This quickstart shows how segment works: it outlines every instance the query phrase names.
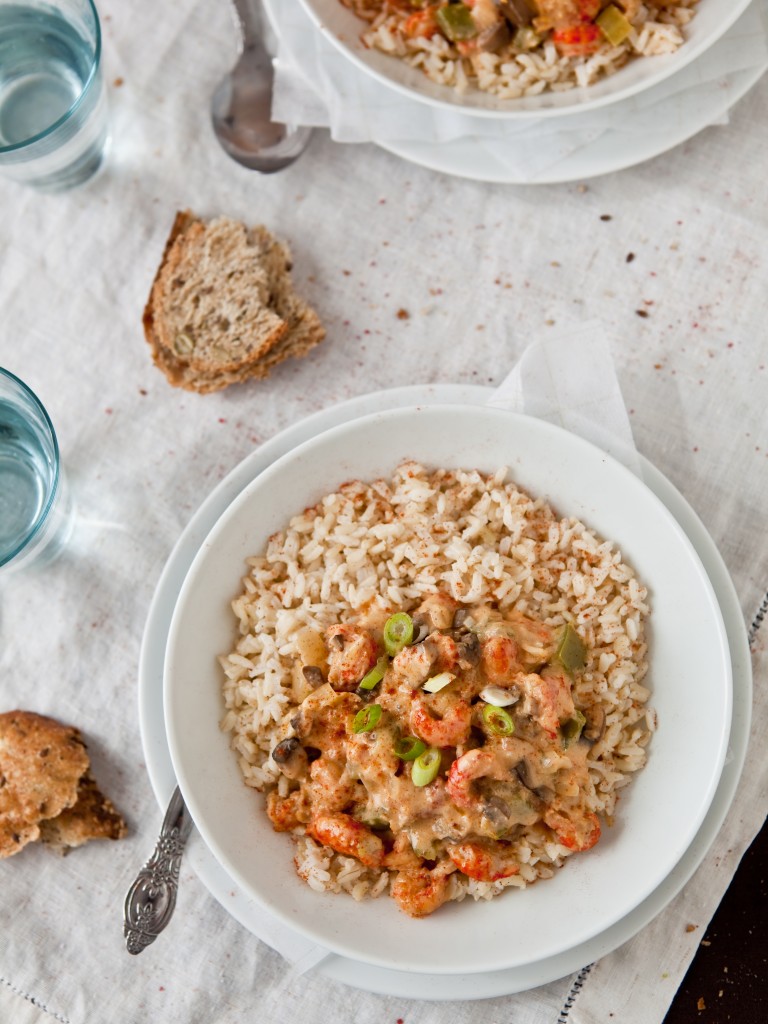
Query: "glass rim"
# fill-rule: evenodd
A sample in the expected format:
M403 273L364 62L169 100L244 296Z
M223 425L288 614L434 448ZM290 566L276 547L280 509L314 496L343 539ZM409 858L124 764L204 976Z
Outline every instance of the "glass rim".
M79 95L72 104L56 121L40 132L20 142L7 145L0 145L0 155L18 152L47 138L57 130L73 116L82 103L92 84L100 67L102 43L100 20L93 0L86 0L94 19L95 29L95 49L89 74Z
M4 557L0 557L0 569L8 564L21 553L40 532L45 524L51 511L60 486L60 454L57 436L53 424L47 411L38 397L27 384L12 372L0 365L0 375L9 379L16 384L41 414L50 433L53 445L54 463L54 473L53 484L44 507L38 516L34 524L22 538L13 550Z

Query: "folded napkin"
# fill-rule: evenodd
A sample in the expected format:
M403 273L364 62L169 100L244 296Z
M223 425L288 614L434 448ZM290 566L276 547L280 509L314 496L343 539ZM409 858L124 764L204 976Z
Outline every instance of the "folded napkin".
M637 475L641 477L640 465L631 430L629 418L618 383L607 337L601 322L592 321L533 343L524 351L518 363L493 394L487 404L547 420L593 443L621 462Z
M559 425L597 445L640 476L640 467L627 412L621 394L607 337L600 322L591 321L530 344L509 374L488 400L488 405L537 417ZM305 939L266 911L259 911L257 926L250 926L255 935L282 955L292 965L279 988L281 992L288 988L293 978L311 969L329 954L325 948ZM207 854L198 838L199 845L192 846L192 861Z
M650 90L616 104L583 114L520 122L480 118L414 101L379 83L340 54L317 28L299 3L275 3L271 12L279 40L273 114L278 121L328 127L335 141L351 143L372 142L385 144L401 142L440 143L458 139L471 139L523 180L530 180L609 131L640 133L658 130L659 125L671 119L682 125L698 122L704 109L723 109L723 90L730 88L728 75L751 68L768 66L768 35L764 4L754 2L734 27L700 58ZM727 115L715 117L712 123L727 124Z

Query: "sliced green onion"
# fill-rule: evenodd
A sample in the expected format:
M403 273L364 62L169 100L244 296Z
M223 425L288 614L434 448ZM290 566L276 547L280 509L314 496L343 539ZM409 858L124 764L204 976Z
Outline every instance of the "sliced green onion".
M419 757L427 748L425 743L416 737L412 736L405 736L397 740L394 745L394 751L399 758L405 761L412 761Z
M438 773L441 762L441 753L439 749L435 747L429 747L416 758L413 763L411 773L411 777L414 784L419 787L425 786L434 780Z
M495 735L506 736L512 735L515 730L514 721L508 712L503 708L493 705L487 705L483 708L482 715L483 719L489 731Z
M435 693L441 690L456 678L454 674L446 671L431 677L424 683L422 689L430 693Z
M399 612L391 616L385 623L383 637L387 654L393 657L412 641L414 633L413 621L407 613Z
M586 722L586 718L582 712L575 708L573 716L561 724L560 728L560 732L564 749L566 749L581 736L582 731Z
M586 662L587 649L584 643L572 625L567 623L560 637L555 656L567 673L571 675L576 671L580 671L585 668Z
M378 704L372 704L361 709L354 717L352 725L352 732L357 733L368 732L375 728L381 718L382 712L382 707Z
M378 660L375 666L364 676L359 685L359 688L365 690L371 690L383 679L388 663L388 659L382 655Z

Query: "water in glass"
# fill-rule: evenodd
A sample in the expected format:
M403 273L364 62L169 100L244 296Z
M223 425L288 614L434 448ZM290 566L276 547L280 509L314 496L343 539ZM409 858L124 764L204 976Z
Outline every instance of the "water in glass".
M28 414L12 402L0 398L0 556L9 554L21 546L34 528L51 488L55 472L55 465L45 440L30 422Z

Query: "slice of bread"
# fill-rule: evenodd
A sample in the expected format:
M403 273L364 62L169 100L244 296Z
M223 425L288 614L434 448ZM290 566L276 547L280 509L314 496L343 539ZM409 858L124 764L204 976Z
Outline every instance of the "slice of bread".
M8 857L20 851L27 843L41 840L60 852L94 838L122 838L126 833L125 823L109 801L100 792L90 773L90 760L79 730L42 715L20 710L0 714L0 858Z
M325 332L316 313L294 291L291 276L291 257L288 248L261 225L250 229L224 216L205 223L189 211L177 213L144 313L144 330L154 361L173 385L205 394L248 379L266 377L274 366L288 357L302 357L324 338Z

